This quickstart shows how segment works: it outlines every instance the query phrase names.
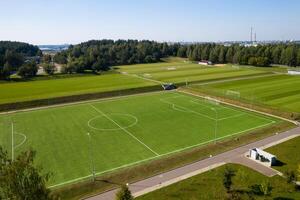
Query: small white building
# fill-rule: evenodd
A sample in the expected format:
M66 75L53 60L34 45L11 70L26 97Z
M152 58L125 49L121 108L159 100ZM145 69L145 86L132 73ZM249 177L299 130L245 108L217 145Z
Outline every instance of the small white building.
M202 60L198 62L198 64L203 65L212 65L214 64L210 61L206 60Z
M300 71L290 70L288 70L288 74L291 75L300 75Z
M250 149L250 153L249 155L251 159L259 161L269 166L272 166L276 164L276 156L262 150L257 148L253 148L255 149Z

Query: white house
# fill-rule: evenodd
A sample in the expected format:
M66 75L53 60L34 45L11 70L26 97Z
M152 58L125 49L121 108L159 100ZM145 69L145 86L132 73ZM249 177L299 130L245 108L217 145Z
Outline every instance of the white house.
M255 149L250 149L250 153L249 155L251 159L259 161L269 166L272 166L276 164L276 156L262 150L257 148L253 148Z

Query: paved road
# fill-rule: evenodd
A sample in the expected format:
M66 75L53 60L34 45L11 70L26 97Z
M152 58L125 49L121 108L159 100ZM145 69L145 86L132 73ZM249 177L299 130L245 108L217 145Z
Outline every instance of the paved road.
M228 163L238 163L252 168L268 176L272 176L278 173L276 171L248 159L244 155L252 148L267 148L275 145L300 135L300 127L298 127L276 135L274 135L259 141L234 149L194 163L173 170L135 183L128 185L131 191L135 197L155 190L160 188L201 173L222 165ZM90 200L110 200L114 199L116 194L117 190L113 190L88 198Z

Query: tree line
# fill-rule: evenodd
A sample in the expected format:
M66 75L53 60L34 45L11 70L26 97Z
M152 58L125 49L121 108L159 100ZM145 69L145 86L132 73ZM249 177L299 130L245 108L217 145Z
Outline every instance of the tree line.
M38 70L35 59L32 57L40 56L43 54L42 53L38 47L36 46L25 43L19 42L4 41L0 41L0 79L6 79L12 74L16 72L21 76L25 78L28 77L35 76Z
M206 44L186 45L181 45L177 52L177 56L182 57L188 57L191 61L208 60L214 63L230 63L243 65L264 66L268 66L271 64L277 64L291 66L300 66L300 45L294 44L274 44L251 46L242 46L237 44L229 46L220 45L211 43Z
M170 45L166 43L160 43L152 41L124 40L116 40L118 41L110 40L93 40L91 41L85 42L74 46L70 46L69 49L56 54L54 57L54 62L61 64L66 64L63 70L67 73L80 73L86 70L90 70L96 72L108 70L111 66L144 63L151 63L160 61L161 57L172 56L176 56L179 45Z

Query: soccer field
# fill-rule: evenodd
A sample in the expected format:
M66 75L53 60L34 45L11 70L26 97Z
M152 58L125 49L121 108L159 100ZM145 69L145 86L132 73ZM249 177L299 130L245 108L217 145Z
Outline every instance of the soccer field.
M104 173L152 159L156 159L163 156L184 150L218 140L234 135L240 134L271 125L279 120L226 106L215 102L176 92L160 92L155 93L123 97L73 105L49 108L12 114L0 115L0 145L4 146L11 156L13 145L15 154L30 147L37 151L37 164L42 165L45 170L54 173L49 186L55 186L75 182L89 177L91 173L91 157L98 175Z
M177 83L192 82L196 81L200 82L225 79L237 77L244 77L262 75L266 74L270 74L271 72L258 69L244 68L240 68L238 69L231 66L225 66L221 67L217 66L208 66L200 65L195 63L187 62L178 62L171 62L148 64L142 64L123 66L119 66L118 69L120 72L138 76L142 78L146 78L156 80L156 81Z
M262 104L285 111L300 112L300 91L299 87L300 81L300 76L282 75L274 75L274 76L255 78L243 80L238 80L219 83L203 85L195 85L191 86L192 88L210 92L214 92L216 94L226 95L226 92L228 97L240 98L244 100L255 103ZM238 97L234 95L228 95L228 91L231 91L239 93Z

